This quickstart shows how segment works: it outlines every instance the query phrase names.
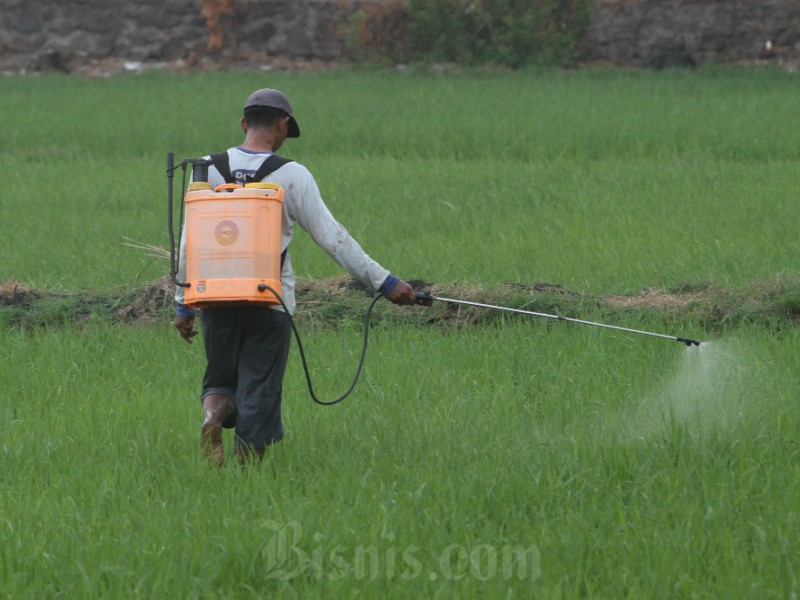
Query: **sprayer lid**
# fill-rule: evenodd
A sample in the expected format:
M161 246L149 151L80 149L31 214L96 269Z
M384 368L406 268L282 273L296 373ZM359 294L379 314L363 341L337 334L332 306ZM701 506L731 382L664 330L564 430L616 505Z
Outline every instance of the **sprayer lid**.
M244 187L247 188L265 189L269 189L276 190L280 188L278 184L270 182L253 182L249 183L246 183Z

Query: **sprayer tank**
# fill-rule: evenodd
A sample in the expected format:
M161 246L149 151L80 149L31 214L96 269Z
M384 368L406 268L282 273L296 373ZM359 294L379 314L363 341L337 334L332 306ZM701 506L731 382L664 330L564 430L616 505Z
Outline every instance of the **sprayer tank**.
M272 183L259 182L241 186L229 184L211 190L209 184L193 183L186 195L185 262L187 287L185 291L185 304L198 307L252 303L266 305L278 304L277 298L265 285L281 294L281 232L283 189Z

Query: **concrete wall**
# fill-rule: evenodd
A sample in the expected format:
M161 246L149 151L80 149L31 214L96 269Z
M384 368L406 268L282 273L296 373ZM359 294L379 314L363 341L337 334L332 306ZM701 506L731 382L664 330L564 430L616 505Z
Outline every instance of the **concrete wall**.
M342 27L359 0L0 0L0 71L60 70L73 71L88 63L114 59L145 62L176 62L191 67L204 60L264 63L287 61L334 61L341 55ZM793 61L800 60L800 0L597 0L580 48L586 62L653 67L766 60ZM223 46L218 50L209 50L209 29L203 13L203 5L229 8L218 21Z

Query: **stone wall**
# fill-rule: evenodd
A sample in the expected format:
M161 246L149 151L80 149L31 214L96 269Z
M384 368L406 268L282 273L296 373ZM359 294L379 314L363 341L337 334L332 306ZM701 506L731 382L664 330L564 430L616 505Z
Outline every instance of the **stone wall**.
M800 0L595 0L595 6L581 43L583 59L590 62L598 61L618 65L629 65L660 68L667 66L693 66L711 62L725 64L746 62L769 61L790 63L800 61Z
M72 71L88 63L114 59L132 62L171 62L192 66L200 61L276 63L283 61L334 61L341 55L343 25L360 0L0 0L0 69L4 71L58 70ZM580 46L583 61L652 67L767 60L800 61L800 0L597 0ZM215 19L213 8L219 9Z
M208 57L220 62L275 59L331 61L338 57L341 46L338 33L341 18L350 13L351 0L0 0L0 68L7 70L59 69L69 71L87 62L118 58L133 62L183 61L190 64ZM221 48L210 48L209 26L203 8L222 8L213 20L223 41Z

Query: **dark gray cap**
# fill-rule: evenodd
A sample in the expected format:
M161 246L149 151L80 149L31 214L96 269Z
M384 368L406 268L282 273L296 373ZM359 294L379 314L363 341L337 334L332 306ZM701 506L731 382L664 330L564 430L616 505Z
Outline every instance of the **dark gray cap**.
M288 137L296 138L300 136L300 132L299 127L295 119L292 115L292 109L288 99L280 90L266 88L255 91L249 96L245 105L244 110L261 108L268 109L276 109L284 113L289 116L288 129Z

